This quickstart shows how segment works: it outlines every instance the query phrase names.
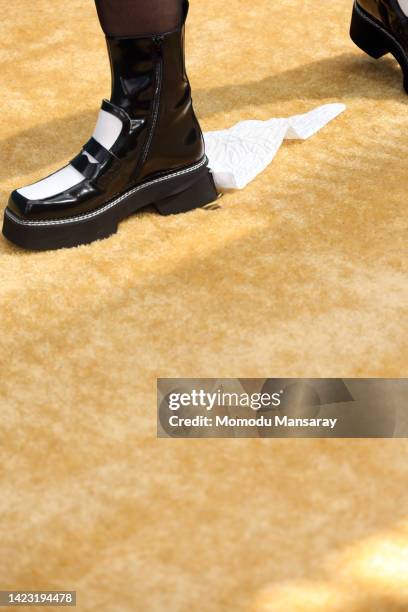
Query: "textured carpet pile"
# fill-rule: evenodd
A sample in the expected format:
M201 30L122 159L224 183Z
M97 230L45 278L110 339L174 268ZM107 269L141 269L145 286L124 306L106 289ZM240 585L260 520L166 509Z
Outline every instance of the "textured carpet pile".
M408 610L408 535L407 442L401 441L270 440L159 441L155 439L155 377L301 376L403 376L408 357L404 329L408 139L408 97L403 93L400 72L389 57L375 63L357 50L348 39L351 0L224 0L193 0L188 30L188 63L197 111L206 130L226 128L243 119L299 114L326 102L346 102L348 111L308 142L285 144L271 167L243 192L223 196L221 209L164 219L149 212L127 220L113 239L72 250L38 254L26 253L1 240L0 428L1 510L0 589L74 589L80 611L127 612L144 611L369 612ZM44 176L73 157L92 133L101 99L109 95L109 67L92 0L1 1L1 45L0 190L2 207L10 190Z

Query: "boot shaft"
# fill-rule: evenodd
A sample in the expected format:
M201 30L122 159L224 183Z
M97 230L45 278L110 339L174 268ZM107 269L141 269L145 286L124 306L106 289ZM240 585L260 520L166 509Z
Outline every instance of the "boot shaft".
M107 38L107 42L111 66L112 78L111 102L125 111L133 123L143 122L145 134L143 151L139 170L141 178L160 172L194 163L204 156L204 143L202 133L193 109L190 84L185 70L185 21L189 3L185 3L184 19L179 29L169 33L133 38Z

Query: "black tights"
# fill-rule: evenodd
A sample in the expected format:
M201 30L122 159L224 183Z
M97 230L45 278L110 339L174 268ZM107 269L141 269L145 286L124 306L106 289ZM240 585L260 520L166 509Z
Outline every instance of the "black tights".
M183 0L95 0L101 25L104 31L108 36L129 37L147 34L163 33L175 29L180 25L182 18L182 14Z

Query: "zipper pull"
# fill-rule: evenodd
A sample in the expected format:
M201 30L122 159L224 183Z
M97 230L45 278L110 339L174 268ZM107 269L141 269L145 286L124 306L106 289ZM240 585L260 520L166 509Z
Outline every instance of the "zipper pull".
M154 36L153 37L153 41L157 47L161 47L162 43L163 43L164 37L163 35L156 35Z
M160 61L161 60L162 52L162 45L164 40L164 36L162 35L154 35L152 38L153 42L155 46L154 52L154 56L156 61Z

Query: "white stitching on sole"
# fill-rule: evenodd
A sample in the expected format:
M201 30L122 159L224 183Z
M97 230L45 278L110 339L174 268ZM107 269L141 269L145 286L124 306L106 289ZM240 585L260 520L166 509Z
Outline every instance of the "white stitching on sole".
M6 208L5 213L12 221L20 225L34 227L44 227L48 226L69 224L87 220L100 215L104 213L135 193L141 190L163 181L168 180L195 171L208 163L208 159L205 156L202 161L191 167L175 173L162 177L141 185L123 194L119 197L94 212L65 219L36 221L27 221L19 219L17 216Z

